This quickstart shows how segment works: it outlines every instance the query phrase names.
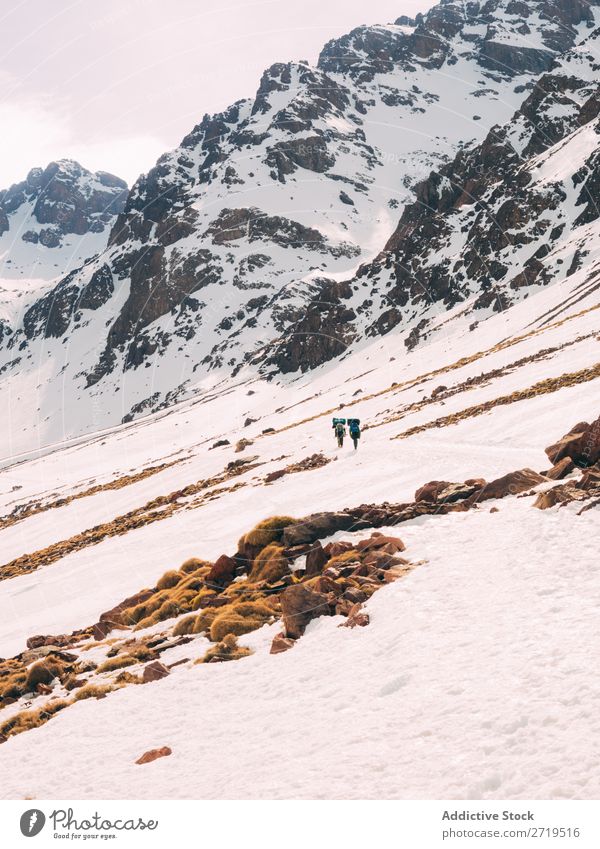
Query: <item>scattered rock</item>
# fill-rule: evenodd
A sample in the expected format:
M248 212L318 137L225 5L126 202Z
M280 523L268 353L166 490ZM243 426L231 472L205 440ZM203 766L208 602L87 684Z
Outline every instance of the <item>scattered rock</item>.
M378 533L365 540L361 540L356 546L356 551L370 551L373 549L384 549L387 554L394 554L400 551L404 551L406 547L404 543L399 538L383 535Z
M485 481L471 479L462 483L453 483L445 481L431 481L416 491L415 496L415 502L442 503L453 503L460 500L464 500L472 496L477 490L481 488Z
M139 759L134 762L137 764L145 764L156 760L156 759L168 756L172 754L171 748L167 746L164 746L160 748L150 750L144 753Z
M554 465L549 470L541 473L546 477L552 480L557 480L562 479L572 472L576 466L574 462L570 457L565 456Z
M265 483L271 483L287 474L286 469L278 469L280 470L275 470L269 473L265 477Z
M327 544L324 548L325 553L331 558L336 557L344 553L353 549L353 543L348 542L344 541L335 541Z
M230 441L227 439L222 439L217 441L213 444L209 450L210 450L225 446L230 445Z
M143 675L143 682L147 683L159 680L169 675L169 670L161 661L153 661L144 668Z
M288 650L294 646L294 640L288 637L286 637L284 633L278 633L273 639L270 651L270 654L278 654Z
M306 556L306 563L305 572L307 577L311 577L320 574L328 560L328 555L322 547L320 542L317 541L309 551Z
M528 468L509 473L488 483L472 497L472 503L519 494L548 480L545 477Z
M234 577L238 563L235 559L223 553L215 562L205 579L207 584L217 584L223 586L231 582Z
M310 515L300 522L285 528L283 535L283 543L286 547L306 543L311 543L340 531L355 530L369 526L368 523L357 520L351 513L342 513L324 512Z
M353 628L358 626L363 627L367 626L370 622L369 615L362 610L362 604L354 604L352 607L345 622L341 623L340 627L348 627Z
M285 636L292 639L297 639L302 636L308 623L313 619L330 613L327 597L323 594L315 591L303 584L297 584L286 588L281 594L280 599Z
M68 647L72 642L73 637L65 635L52 636L50 635L36 635L27 639L26 644L28 649L36 649L43 646L64 647Z
M123 613L126 609L131 608L148 600L155 592L153 589L145 589L124 600L112 609L101 614L99 618L99 623L93 626L95 639L101 640L115 627L122 627L128 624L124 622ZM102 635L96 637L97 633Z
M533 506L539 509L548 509L557 505L562 505L577 501L583 501L600 494L600 468L594 467L585 470L579 481L568 481L543 492L539 494Z
M249 446L253 444L252 440L249 440L245 438L241 438L236 444L235 449L235 453L239 453Z
M554 466L565 457L571 458L575 464L581 467L588 467L600 460L600 416L591 424L584 422L580 422L557 442L545 449L547 455Z
M429 482L418 489L415 493L415 501L418 502L424 501L429 502L436 502L439 494L442 490L451 485L449 481L438 481L434 480Z
M95 623L92 627L92 634L93 638L97 641L101 641L105 639L108 634L112 629L112 624L106 621Z

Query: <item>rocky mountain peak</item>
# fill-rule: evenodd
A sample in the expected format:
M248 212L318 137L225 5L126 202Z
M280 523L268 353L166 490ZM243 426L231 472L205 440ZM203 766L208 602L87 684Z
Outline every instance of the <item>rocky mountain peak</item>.
M70 234L83 235L88 232L102 233L124 207L128 189L124 181L113 175L103 172L92 173L73 160L64 159L49 163L44 169L38 167L31 169L25 180L0 193L1 219L4 223L4 229L0 228L0 234L10 227L10 217L19 213L28 217L32 228L23 230L23 225L20 221L21 237L23 241L51 248L58 247L64 236Z

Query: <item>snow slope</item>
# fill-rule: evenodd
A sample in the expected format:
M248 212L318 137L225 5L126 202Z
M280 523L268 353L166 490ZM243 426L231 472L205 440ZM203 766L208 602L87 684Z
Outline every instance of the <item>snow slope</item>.
M550 517L516 502L497 513L461 514L421 521L401 529L410 553L426 557L429 563L376 595L367 606L373 621L367 629L337 629L337 618L316 620L292 652L272 657L264 650L245 660L181 672L164 681L121 691L101 701L80 703L44 727L14 739L3 748L2 787L6 798L123 798L353 798L597 798L600 788L597 747L600 685L589 669L589 655L599 640L596 549L590 539L598 516L575 521L567 511ZM142 751L161 745L170 745L174 754L142 770L133 763ZM50 774L38 768L54 752L61 752L62 770ZM564 551L578 550L577 560L566 568Z
M366 605L372 621L368 628L338 629L339 617L316 619L293 650L277 657L267 654L277 623L239 639L255 653L234 663L193 666L207 646L204 636L171 651L170 661L188 658L164 681L125 689L69 707L45 725L9 739L1 748L0 781L5 797L140 798L596 798L600 789L595 748L600 691L588 666L597 641L597 508L578 517L572 507L535 511L531 496L487 502L474 511L421 517L388 530L405 541L411 561L426 561L403 579L380 590ZM521 467L547 468L544 447L578 422L598 415L598 378L494 407L490 412L397 439L410 428L529 387L539 381L598 365L598 293L564 308L581 281L576 273L563 284L544 290L471 331L452 322L447 334L397 360L399 337L394 332L341 361L291 382L288 389L255 379L114 429L5 464L0 474L2 513L8 515L16 504L47 503L76 492L83 497L32 515L0 531L3 562L63 540L192 482L214 476L233 460L250 455L260 464L234 479L246 485L232 491L215 486L212 499L195 506L193 498L181 497L182 508L165 519L66 555L32 573L0 581L0 654L11 657L33 633L61 633L90 624L104 611L191 556L212 558L234 551L237 538L261 519L276 513L300 516L370 502L409 500L426 480L497 476ZM368 424L358 452L333 447L329 411L341 409ZM319 451L333 459L328 465L264 484L265 474ZM84 495L89 487L176 458L182 461L122 488ZM142 768L132 763L143 751L168 744L174 754ZM50 777L38 768L60 750L64 769ZM237 454L232 445L242 434L255 442ZM432 400L431 392L443 383L449 391ZM231 445L210 449L218 438L229 438ZM539 317L559 312L552 323Z

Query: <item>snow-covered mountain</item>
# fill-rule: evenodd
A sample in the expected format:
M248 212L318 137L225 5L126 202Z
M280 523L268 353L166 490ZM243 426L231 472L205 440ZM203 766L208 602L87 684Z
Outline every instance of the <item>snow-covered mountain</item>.
M492 311L504 310L541 287L552 285L584 269L579 292L569 303L596 287L600 266L600 75L600 29L595 29L573 49L555 61L552 70L541 77L509 123L492 129L480 145L462 149L452 162L435 171L416 188L416 202L406 206L396 230L376 260L361 267L353 283L356 292L366 280L373 303L363 312L375 322L367 327L367 334L386 332L397 325L408 331L403 342L410 348L446 324L448 310L461 303L461 316L470 323L483 320Z
M391 25L362 27L326 45L315 68L303 62L272 65L263 75L255 97L203 119L181 143L133 186L104 251L39 298L34 295L5 331L1 351L5 397L36 398L35 412L13 412L13 449L89 431L160 408L247 369L271 376L315 367L401 322L409 335L427 317L407 281L391 279L403 232L411 231L412 251L433 267L442 245L431 251L430 228L421 204L411 204L414 186L433 195L447 168L469 182L481 171L481 156L497 133L507 135L498 168L516 170L514 146L540 96L535 80L587 36L588 53L580 52L576 83L549 107L548 119L573 129L575 101L587 94L585 64L593 50L594 4L568 0L521 3L514 0L462 3L443 2L413 21L403 18ZM450 297L442 280L431 299L448 307L472 291L453 278ZM521 128L491 131L491 127L509 122L526 98ZM480 287L484 309L490 283L482 272L471 286ZM63 416L55 416L56 396L62 399ZM389 239L405 204L400 229ZM512 278L523 271L514 257Z
M90 258L106 248L109 234L118 214L123 211L128 191L126 182L106 172L91 173L73 160L62 160L50 163L46 168L32 168L25 180L0 192L0 298L4 309L0 316L5 329L19 322L22 297L27 302L69 272L80 267Z

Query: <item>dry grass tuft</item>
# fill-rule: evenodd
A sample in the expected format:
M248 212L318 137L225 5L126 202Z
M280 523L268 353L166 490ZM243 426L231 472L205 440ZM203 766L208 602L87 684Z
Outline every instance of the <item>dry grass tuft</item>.
M282 537L284 529L288 526L295 523L296 520L287 516L275 516L261 522L239 540L239 547L241 551L248 546L263 548L276 541L280 541Z
M242 635L258 629L264 624L273 619L273 612L271 608L261 602L241 602L233 605L228 605L219 610L210 627L210 639L214 642L222 641L227 635Z
M331 558L326 564L326 568L338 566L342 566L349 562L360 560L360 553L357 551L352 549L344 552Z
M194 615L190 615L184 617L177 622L174 627L172 632L174 636L180 636L192 634L197 617Z
M77 690L73 700L78 701L90 698L101 698L105 696L115 688L110 685L89 684Z
M139 675L132 673L127 670L123 670L115 679L115 683L120 686L124 686L130 684L143 684L143 678Z
M50 685L55 678L61 679L65 676L66 666L63 662L56 658L49 657L32 665L27 672L25 687L25 692L33 692L38 684Z
M184 575L180 572L175 570L169 570L161 576L161 578L157 581L156 586L158 590L166 590L176 586L182 579Z
M204 663L219 662L235 660L252 654L251 650L247 648L238 646L237 639L233 634L229 634L221 641L214 646L208 649L204 657L195 663Z
M211 626L219 611L217 608L205 608L196 616L193 628L192 633L197 634L206 632Z
M207 572L211 568L212 564L208 561L193 557L194 558L190 558L183 563L180 568L180 572L187 574L195 572L201 569L206 569Z
M114 671L140 662L138 658L130 654L125 654L123 655L118 655L107 660L98 666L97 671L96 669L97 674Z
M62 699L55 699L48 702L40 708L35 710L23 711L10 717L7 721L0 725L0 737L7 738L42 725L58 712L69 705L69 701Z
M264 581L271 583L279 580L285 575L289 574L289 562L283 555L284 550L282 546L276 543L271 543L261 550L254 560L252 568L248 576L248 582L253 583L260 581Z

